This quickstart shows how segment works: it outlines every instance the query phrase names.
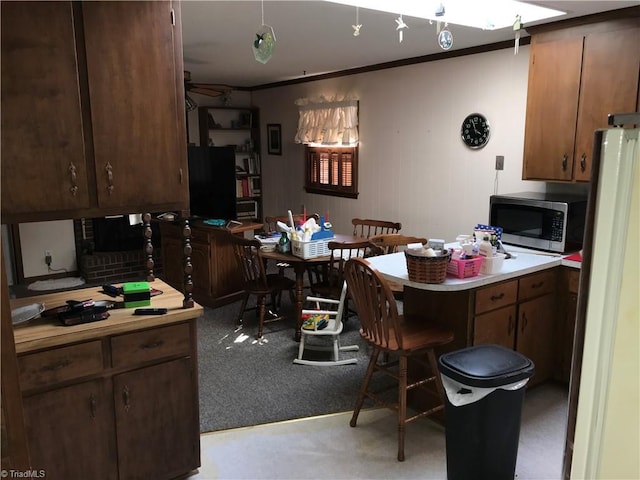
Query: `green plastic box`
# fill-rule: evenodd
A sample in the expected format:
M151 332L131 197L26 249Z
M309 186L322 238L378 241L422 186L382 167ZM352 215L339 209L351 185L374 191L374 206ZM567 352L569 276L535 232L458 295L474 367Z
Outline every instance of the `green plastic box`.
M150 287L148 282L129 282L122 285L124 300L124 304L125 308L142 307L151 305Z

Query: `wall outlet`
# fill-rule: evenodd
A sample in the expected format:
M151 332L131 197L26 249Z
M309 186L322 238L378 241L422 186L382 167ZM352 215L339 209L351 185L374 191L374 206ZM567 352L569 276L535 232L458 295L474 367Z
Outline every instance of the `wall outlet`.
M503 170L504 168L504 156L500 155L498 156L496 156L496 160L495 167L496 170Z

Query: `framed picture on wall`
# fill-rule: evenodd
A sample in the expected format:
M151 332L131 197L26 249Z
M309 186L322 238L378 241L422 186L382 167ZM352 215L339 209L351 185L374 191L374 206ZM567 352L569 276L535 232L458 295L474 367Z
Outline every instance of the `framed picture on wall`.
M282 155L281 134L281 124L268 124L267 127L268 153L272 155Z

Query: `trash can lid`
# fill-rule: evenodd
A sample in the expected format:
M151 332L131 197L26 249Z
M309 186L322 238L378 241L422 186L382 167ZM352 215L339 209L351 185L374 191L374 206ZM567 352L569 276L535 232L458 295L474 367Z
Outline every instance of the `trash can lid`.
M517 352L498 345L477 345L460 350L444 354L439 359L439 369L441 373L462 384L475 387L488 388L511 384L531 377L534 372L534 364L529 358Z

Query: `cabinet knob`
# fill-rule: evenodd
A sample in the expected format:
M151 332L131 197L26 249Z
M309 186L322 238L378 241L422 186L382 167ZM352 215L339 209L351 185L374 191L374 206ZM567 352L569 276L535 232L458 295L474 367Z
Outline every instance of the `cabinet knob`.
M528 323L528 320L526 314L527 313L523 313L522 318L522 323L521 332L525 332L524 331Z
M510 336L514 328L514 322L513 315L509 315L508 328L508 333Z
M111 162L108 162L105 168L107 175L108 184L107 189L110 195L112 194L114 190L113 179L113 168L110 163Z
M585 172L586 170L586 154L583 153L581 157L580 164L581 172Z
M128 412L130 408L130 394L129 387L125 385L123 389L122 395L124 408L125 411Z
M562 158L562 170L565 171L567 170L568 161L568 157L565 153Z
M90 406L91 416L92 418L96 418L97 404L95 396L92 393L90 396Z
M77 183L77 171L76 167L73 162L70 162L68 169L70 174L70 179L71 183L70 192L71 192L73 196L75 196L78 190Z
M500 300L504 298L504 294L503 292L498 295L493 295L489 298L493 301L495 301Z

